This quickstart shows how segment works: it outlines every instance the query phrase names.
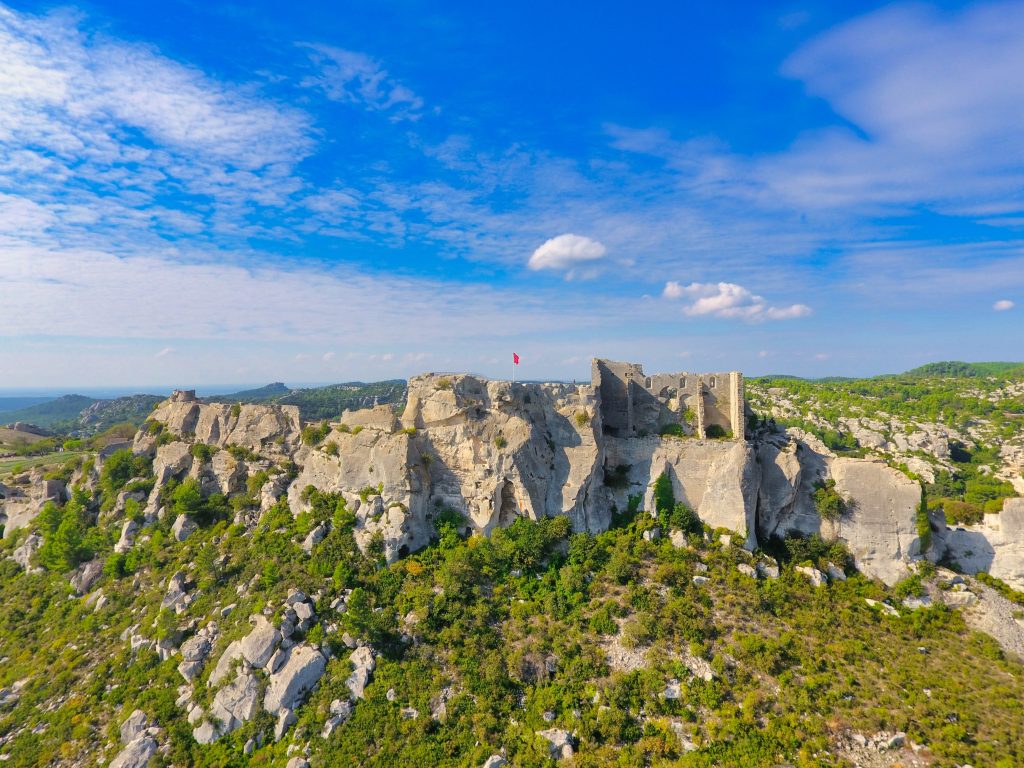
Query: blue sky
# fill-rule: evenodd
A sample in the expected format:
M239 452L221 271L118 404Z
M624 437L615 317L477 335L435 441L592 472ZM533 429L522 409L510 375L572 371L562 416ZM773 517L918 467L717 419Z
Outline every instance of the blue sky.
M522 378L586 378L592 355L642 361L649 370L743 370L749 374L853 375L902 370L936 359L1021 359L1024 274L1024 3L736 3L698 8L652 3L639 10L612 3L162 3L0 3L0 388L380 379L439 369L509 376L512 350L520 353Z

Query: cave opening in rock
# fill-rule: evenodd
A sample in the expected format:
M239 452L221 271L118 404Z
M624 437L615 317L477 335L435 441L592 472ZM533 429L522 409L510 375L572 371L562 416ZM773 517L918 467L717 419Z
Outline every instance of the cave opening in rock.
M515 497L514 485L509 481L505 481L501 489L498 523L499 527L509 527L519 514L518 504Z

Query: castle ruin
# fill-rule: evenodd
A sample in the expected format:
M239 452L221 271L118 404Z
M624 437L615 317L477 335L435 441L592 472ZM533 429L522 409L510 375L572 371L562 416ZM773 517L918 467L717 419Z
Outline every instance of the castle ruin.
M745 436L745 409L743 375L737 371L721 373L697 373L684 372L647 376L640 364L594 359L592 363L592 384L600 396L604 434L614 437L630 437L664 434L680 434L698 438L721 437L743 440Z

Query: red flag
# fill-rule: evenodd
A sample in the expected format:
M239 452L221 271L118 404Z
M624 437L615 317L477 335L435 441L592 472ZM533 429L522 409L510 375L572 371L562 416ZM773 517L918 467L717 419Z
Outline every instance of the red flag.
M513 353L513 359L514 365L518 365L520 363L520 359L517 353Z

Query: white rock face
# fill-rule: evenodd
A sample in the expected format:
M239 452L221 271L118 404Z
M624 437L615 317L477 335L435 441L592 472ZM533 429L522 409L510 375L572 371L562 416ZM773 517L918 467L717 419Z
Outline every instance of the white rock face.
M294 709L308 692L314 688L323 674L326 666L326 659L318 650L306 645L299 645L291 649L288 659L279 671L270 676L264 700L264 708L275 716L281 709Z

